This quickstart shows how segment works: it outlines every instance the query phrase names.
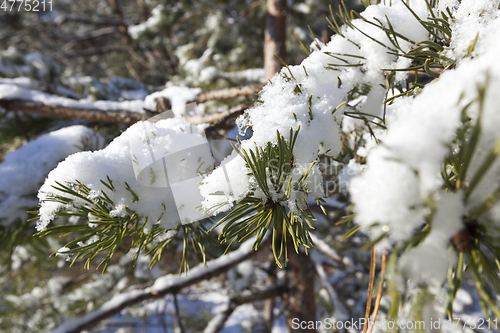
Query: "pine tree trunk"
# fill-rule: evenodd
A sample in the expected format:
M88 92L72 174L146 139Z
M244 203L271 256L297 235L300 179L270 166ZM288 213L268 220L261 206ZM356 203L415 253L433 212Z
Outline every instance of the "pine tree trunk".
M266 0L266 7L267 10L266 21L264 47L264 66L266 79L269 79L273 77L275 73L279 72L282 66L280 62L275 59L275 55L285 61L287 55L286 48L286 12L287 14L286 0Z

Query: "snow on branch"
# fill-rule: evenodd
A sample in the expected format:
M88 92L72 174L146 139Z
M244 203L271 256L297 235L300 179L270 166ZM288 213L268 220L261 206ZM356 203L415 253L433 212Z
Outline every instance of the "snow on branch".
M171 274L158 278L151 287L141 290L134 290L116 295L112 299L105 303L98 309L87 314L81 317L70 320L62 324L49 333L75 333L94 326L102 320L120 312L123 309L127 307L149 299L160 298L171 293L176 293L182 289L211 278L227 271L241 262L253 256L256 252L251 248L255 239L250 239L245 242L236 250L224 256L207 262L208 269L201 263L189 271L186 275L182 276Z
M145 101L137 100L117 102L113 101L91 101L77 100L21 88L13 85L2 85L0 89L0 107L6 110L45 114L46 115L100 122L133 124L148 117L145 108L156 112L158 99L171 98L174 105L176 96L170 96L165 92L179 87L171 87L148 96ZM202 103L214 100L220 100L256 94L262 87L261 83L243 86L210 91L203 93L191 93L182 103L191 101ZM251 105L242 104L217 114L213 114L202 117L201 121L207 123L219 122L236 113L240 113ZM198 116L195 121L201 122ZM167 108L170 108L170 103L167 103ZM191 120L188 116L186 120Z
M82 109L73 107L69 107L48 105L38 102L19 100L0 100L0 107L12 111L20 111L32 113L36 113L65 118L80 119L99 122L120 123L131 124L141 120L145 117L144 113L137 112L126 110L119 110L107 111L95 109Z

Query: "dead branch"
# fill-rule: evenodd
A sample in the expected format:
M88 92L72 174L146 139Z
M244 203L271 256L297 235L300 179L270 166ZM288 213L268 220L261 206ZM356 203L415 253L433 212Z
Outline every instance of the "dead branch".
M144 119L142 118L147 115L141 113L124 110L107 111L94 109L81 109L58 106L47 105L42 103L22 100L0 100L0 107L6 110L15 111L19 111L42 114L64 118L81 119L96 122L119 123L131 124Z
M89 121L98 122L117 123L132 124L138 121L146 119L155 113L140 113L127 110L116 110L110 111L95 109L74 108L55 105L48 105L38 102L15 99L12 100L0 99L0 107L8 111L19 111L42 114L64 118L81 119ZM242 96L250 95L260 89L260 84L210 91L199 95L194 102L201 103L213 100L227 99ZM244 110L252 106L252 103L245 103L230 108L224 111L201 116L185 117L185 120L194 124L207 123L212 125L216 125L242 114Z
M94 326L104 319L118 313L125 308L144 301L151 299L164 297L165 295L178 292L182 289L211 278L227 271L241 262L251 257L257 253L252 248L254 238L242 243L239 249L219 258L211 260L207 262L208 268L202 263L193 268L185 275L171 274L158 278L152 286L143 290L134 290L117 295L97 309L79 318L73 319L66 322L54 329L49 333L76 333Z

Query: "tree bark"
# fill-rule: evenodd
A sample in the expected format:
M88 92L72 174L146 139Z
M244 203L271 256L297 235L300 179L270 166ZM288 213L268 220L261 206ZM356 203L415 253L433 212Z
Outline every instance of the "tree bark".
M287 13L286 4L286 0L266 0L266 7L267 11L266 20L265 36L264 45L264 64L266 80L271 79L275 73L279 72L282 66L282 63L275 59L275 55L285 61L287 55L286 48L286 19Z

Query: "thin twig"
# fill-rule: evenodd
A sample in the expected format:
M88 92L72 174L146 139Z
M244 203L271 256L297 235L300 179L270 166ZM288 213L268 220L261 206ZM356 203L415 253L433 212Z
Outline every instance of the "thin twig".
M185 332L180 315L180 314L177 297L177 293L175 293L173 294L174 302L175 312L179 329L181 333L183 333Z
M372 316L369 329L368 329L367 333L372 333L379 309L382 296L384 283L384 279L386 264L386 254L384 249L382 256L381 269L380 278L380 282L379 286Z
M371 252L371 262L370 267L369 284L368 291L366 308L365 315L365 323L363 329L363 333L367 333L368 327L369 317L370 319L371 303L372 299L374 282L376 265L376 251L374 247L372 247Z

